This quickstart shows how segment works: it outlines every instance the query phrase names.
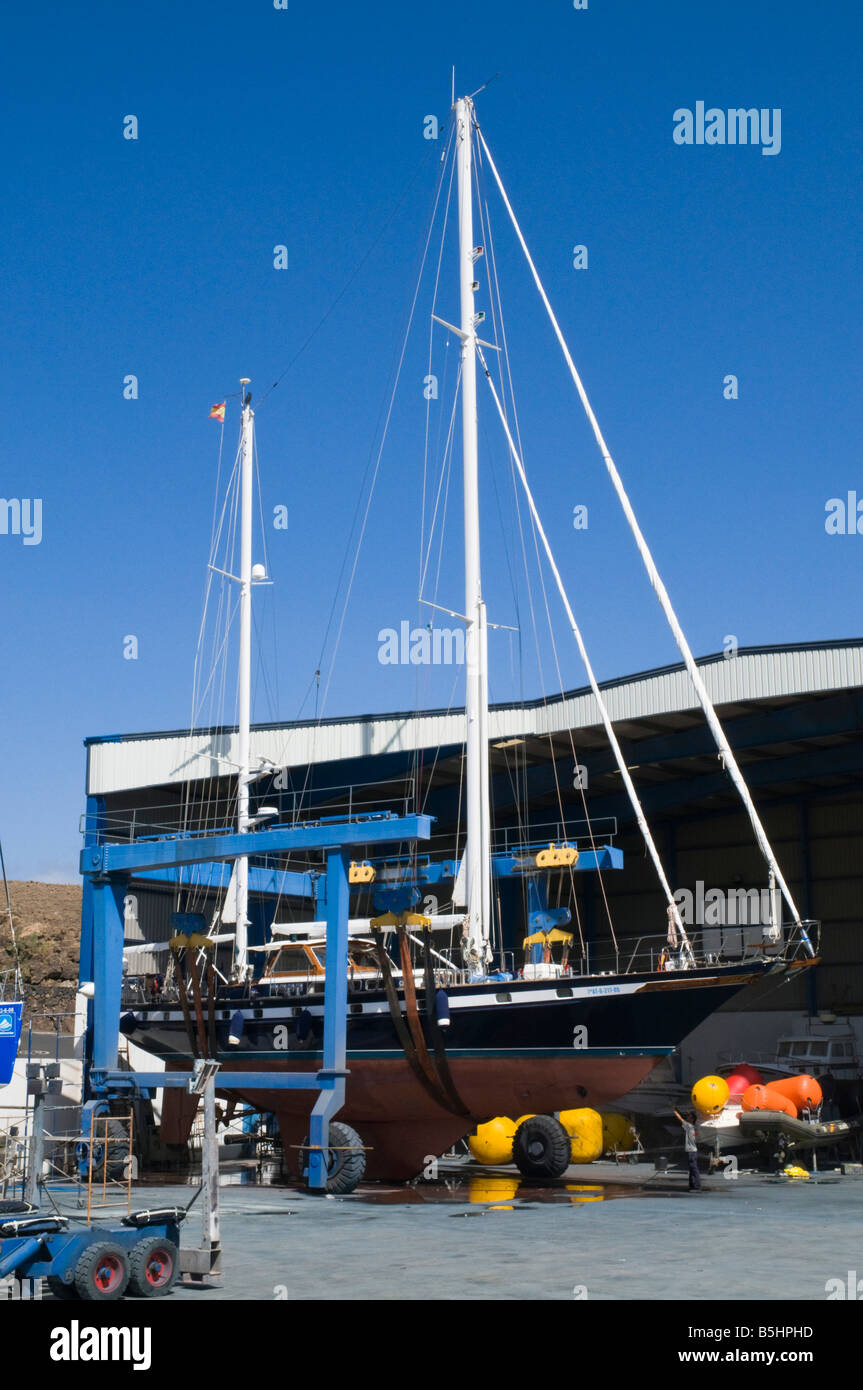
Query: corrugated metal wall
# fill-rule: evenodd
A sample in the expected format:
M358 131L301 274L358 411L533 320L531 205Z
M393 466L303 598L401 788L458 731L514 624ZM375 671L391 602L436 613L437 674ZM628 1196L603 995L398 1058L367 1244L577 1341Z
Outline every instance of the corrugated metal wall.
M806 811L810 890L808 904L804 884L804 851L801 839L801 807L797 804L765 808L762 819L801 913L822 920L821 963L817 970L816 995L818 1009L863 1011L863 797L839 801L811 802ZM698 879L708 888L766 888L766 873L746 816L737 813L653 826L674 889L685 888L695 893ZM626 937L665 930L664 899L638 833L627 831L618 838L627 864L624 873L604 875L617 933ZM748 994L744 1007L781 1010L807 1008L810 984L804 979L766 995L761 988ZM601 902L597 896L596 916L597 934L605 930Z

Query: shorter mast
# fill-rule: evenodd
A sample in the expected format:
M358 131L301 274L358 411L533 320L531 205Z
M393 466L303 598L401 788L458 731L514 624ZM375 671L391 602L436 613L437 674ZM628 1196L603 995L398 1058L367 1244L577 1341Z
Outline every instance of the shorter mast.
M251 407L251 393L245 391L251 380L243 377L240 382L243 392L242 425L241 500L240 626L238 725L237 832L246 833L249 827L251 658L252 523L254 413ZM236 912L235 966L238 978L244 979L248 970L248 857L242 856L235 860Z

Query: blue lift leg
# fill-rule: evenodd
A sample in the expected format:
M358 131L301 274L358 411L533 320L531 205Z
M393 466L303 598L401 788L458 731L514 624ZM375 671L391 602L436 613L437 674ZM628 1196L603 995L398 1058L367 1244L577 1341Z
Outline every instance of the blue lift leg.
M321 1090L313 1108L310 1121L308 1183L313 1189L325 1189L327 1182L326 1150L329 1137L329 1121L344 1105L346 1069L346 1028L348 971L349 857L342 851L330 851L325 881L327 934L324 1012L323 1067L319 1077L333 1078L331 1089Z
M126 875L112 875L108 877L93 877L92 884L94 968L93 981L94 987L93 1010L94 1025L92 1066L94 1071L116 1070L118 1063L119 1037L119 1021L121 1012L124 929L124 901L128 880Z

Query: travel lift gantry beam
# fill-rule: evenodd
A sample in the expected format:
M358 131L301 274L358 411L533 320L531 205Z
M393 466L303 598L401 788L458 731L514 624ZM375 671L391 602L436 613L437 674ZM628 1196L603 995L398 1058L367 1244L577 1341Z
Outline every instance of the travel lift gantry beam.
M92 892L93 938L92 1062L89 1079L92 1092L103 1098L136 1093L145 1097L162 1087L188 1087L189 1072L131 1072L119 1070L119 1049L124 938L124 899L129 878L147 871L299 851L322 851L326 857L323 912L327 926L324 1005L323 1067L317 1072L232 1072L229 1066L218 1071L218 1089L306 1089L319 1092L310 1116L308 1182L311 1189L325 1190L328 1177L326 1159L330 1121L345 1103L346 1054L349 864L354 847L429 839L432 817L420 814L398 817L385 812L364 820L322 822L256 831L183 836L117 844L88 844L82 851L79 867Z

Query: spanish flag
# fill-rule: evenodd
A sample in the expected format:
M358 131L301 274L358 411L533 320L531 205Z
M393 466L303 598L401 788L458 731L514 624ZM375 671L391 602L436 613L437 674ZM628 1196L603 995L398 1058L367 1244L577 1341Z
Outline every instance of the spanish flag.
M213 405L209 413L209 418L224 422L225 418L226 401L218 404Z

